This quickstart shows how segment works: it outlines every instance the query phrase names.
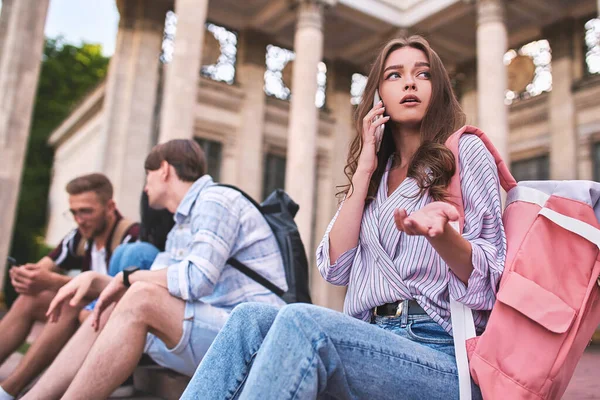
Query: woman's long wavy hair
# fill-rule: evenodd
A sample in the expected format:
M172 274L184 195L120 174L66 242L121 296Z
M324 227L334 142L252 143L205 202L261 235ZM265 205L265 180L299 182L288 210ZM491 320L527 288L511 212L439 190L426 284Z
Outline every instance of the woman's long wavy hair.
M406 38L399 38L391 40L383 47L371 68L363 94L362 99L355 112L356 135L351 144L344 173L349 180L349 184L343 186L338 194L347 195L352 189L352 177L356 171L359 157L362 150L362 127L363 119L371 109L375 91L381 82L385 61L392 52L403 47L410 47L423 51L429 60L431 77L432 91L430 102L420 126L421 144L409 164L407 175L416 179L420 188L419 197L428 191L434 200L439 201L447 200L448 195L446 189L455 171L455 162L453 154L445 145L447 138L465 123L465 116L453 91L449 76L439 57L426 40L420 36L413 36ZM375 197L388 160L392 154L399 155L401 149L396 149L390 124L386 124L379 153L377 168L371 178L366 199L368 205Z

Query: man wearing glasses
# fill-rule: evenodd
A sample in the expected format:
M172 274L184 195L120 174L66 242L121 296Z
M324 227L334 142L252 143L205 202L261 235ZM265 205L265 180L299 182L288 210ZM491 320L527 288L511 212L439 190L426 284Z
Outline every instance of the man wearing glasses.
M107 177L101 174L89 174L74 179L67 184L66 190L69 195L70 208L65 214L77 224L77 228L70 232L52 252L34 264L26 264L14 267L9 272L12 284L20 295L9 311L0 322L0 365L25 341L35 321L46 322L46 313L52 299L58 290L72 278L58 272L72 269L89 270L104 274L108 274L108 266L114 248L120 244L137 241L139 233L139 224L123 218L116 208L113 198L113 187ZM47 323L39 336L27 352L18 366L8 378L0 382L0 400L12 398L24 389L55 357L90 311L81 311L81 307L63 307L60 320L54 323Z

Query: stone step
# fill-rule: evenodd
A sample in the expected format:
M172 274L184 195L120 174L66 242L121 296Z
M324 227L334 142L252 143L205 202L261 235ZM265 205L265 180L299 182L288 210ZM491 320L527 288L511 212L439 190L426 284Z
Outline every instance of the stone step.
M190 381L189 377L180 374L176 372L154 364L155 365L141 365L137 367L134 373L134 385L137 391L151 394L165 400L175 400L179 399Z
M598 375L598 366L600 366L600 345L593 344L587 347L582 357L578 363L576 369L562 400L591 400L600 398L600 382L597 377Z
M118 400L163 400L162 398L151 395L146 394L146 393L139 392L130 397L120 397ZM118 399L116 398L109 397L108 399L111 400L117 400Z

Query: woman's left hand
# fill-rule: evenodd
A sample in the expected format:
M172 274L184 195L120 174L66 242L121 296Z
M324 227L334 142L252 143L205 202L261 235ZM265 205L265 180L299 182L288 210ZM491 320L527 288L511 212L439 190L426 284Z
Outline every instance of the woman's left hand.
M459 218L459 214L455 207L450 204L444 202L438 201L429 204L409 216L405 209L394 209L394 217L397 229L404 232L409 235L420 235L429 238L434 238L444 233L449 221L457 221Z

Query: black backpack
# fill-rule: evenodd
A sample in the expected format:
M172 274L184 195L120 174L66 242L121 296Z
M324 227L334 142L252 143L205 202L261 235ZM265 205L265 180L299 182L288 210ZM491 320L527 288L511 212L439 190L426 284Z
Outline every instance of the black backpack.
M309 291L308 260L294 217L300 208L283 189L277 189L271 193L263 203L259 204L242 190L232 185L218 184L218 186L225 187L238 191L246 198L260 211L273 232L281 252L288 288L287 292L270 281L235 258L228 258L227 263L258 283L262 285L280 297L287 303L312 303Z

